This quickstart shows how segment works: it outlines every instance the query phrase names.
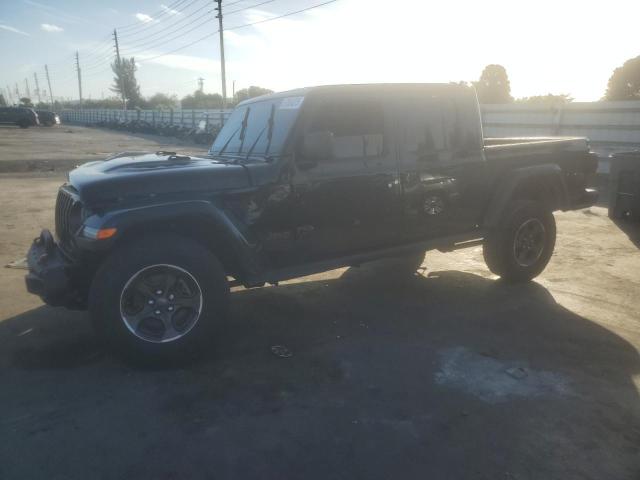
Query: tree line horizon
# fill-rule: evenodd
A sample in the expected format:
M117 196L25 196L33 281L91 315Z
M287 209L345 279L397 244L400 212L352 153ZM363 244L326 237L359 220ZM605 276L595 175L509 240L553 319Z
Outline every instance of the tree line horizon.
M113 85L109 88L115 95L101 100L83 99L83 107L88 108L122 108L124 98L127 109L170 109L179 107L185 109L218 109L223 107L223 97L218 93L204 93L203 89L198 89L180 99L174 94L158 92L146 98L141 95L136 75L137 68L134 57L122 58L120 62L114 61L111 67L114 74ZM553 106L570 103L574 99L568 94L551 94L514 98L511 94L511 87L506 68L498 64L489 64L483 70L478 81L467 82L462 80L459 84L475 86L480 104L528 103ZM628 60L621 66L615 69L608 82L605 94L600 101L640 100L640 55ZM227 99L226 106L230 108L247 99L274 92L272 90L258 86L251 86L237 91L233 98ZM50 103L46 102L33 103L30 98L22 97L19 105L44 109L50 107ZM53 108L67 108L77 106L77 102L61 101L55 100ZM0 107L9 105L4 97L0 92Z

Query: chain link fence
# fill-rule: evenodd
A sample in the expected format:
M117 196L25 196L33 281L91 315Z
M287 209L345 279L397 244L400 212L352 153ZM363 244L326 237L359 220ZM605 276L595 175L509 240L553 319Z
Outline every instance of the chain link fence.
M221 110L207 110L201 109L187 110L183 109L147 110L89 109L82 110L63 110L60 114L62 121L66 123L84 124L88 125L109 122L143 121L153 125L173 125L186 127L207 129L212 126L218 126L224 123L232 111L231 109Z

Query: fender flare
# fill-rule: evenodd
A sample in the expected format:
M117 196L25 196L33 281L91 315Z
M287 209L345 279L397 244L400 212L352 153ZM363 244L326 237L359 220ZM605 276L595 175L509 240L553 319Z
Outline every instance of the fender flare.
M220 236L222 241L232 249L239 268L246 277L252 277L262 270L257 254L258 246L248 238L237 223L219 207L206 200L189 200L183 201L160 203L118 210L114 210L101 215L93 215L85 220L84 225L97 229L117 227L117 233L112 239L98 241L83 238L81 234L76 238L82 243L83 247L96 251L110 251L116 243L134 229L139 229L148 226L151 230L159 226L164 227L174 222L195 221Z
M554 205L555 209L565 210L569 204L569 196L567 187L562 170L557 164L543 164L518 168L512 171L500 182L496 185L495 192L491 198L484 216L483 225L486 228L491 228L498 225L503 215L517 191L520 187L534 180L543 183L547 189L552 189L556 201Z

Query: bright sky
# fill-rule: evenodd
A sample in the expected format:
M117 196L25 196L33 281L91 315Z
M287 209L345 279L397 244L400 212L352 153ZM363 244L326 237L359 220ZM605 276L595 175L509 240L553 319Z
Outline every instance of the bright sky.
M237 90L255 84L275 90L330 83L395 82L444 82L477 79L485 65L498 62L507 68L514 97L566 92L582 102L600 99L612 70L640 52L637 35L640 1L622 0L595 1L547 0L528 2L494 0L418 1L340 0L299 14L225 32L228 92L230 97L234 79ZM181 96L196 90L198 77L203 77L205 92L220 92L219 43L216 35L170 55L154 58L218 30L212 0L140 1L57 0L2 0L0 7L0 90L17 85L24 96L26 76L34 98L34 71L43 90L46 86L44 64L49 63L53 95L74 98L79 97L73 55L79 50L84 97L98 98L111 95L109 88L112 81L108 63L114 57L110 34L115 26L119 27L121 50L125 55L133 54L139 62L138 80L144 96L163 91ZM226 29L317 5L328 0L223 0Z

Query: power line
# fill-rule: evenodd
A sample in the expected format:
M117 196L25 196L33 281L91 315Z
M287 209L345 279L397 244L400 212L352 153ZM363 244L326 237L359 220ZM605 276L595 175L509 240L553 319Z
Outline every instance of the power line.
M165 40L159 43L155 42L145 45L146 44L139 45L133 48L137 49L137 53L140 53L140 49L144 49L148 46L152 46L156 47L161 46L179 39L200 28L211 23L209 19L205 19L194 27L171 38ZM136 52L136 50L129 50L130 47L128 46L124 49L127 50L126 55L133 56Z
M169 39L164 39L160 43L156 43L161 39L146 40L141 43L135 43L132 45L127 45L123 50L133 50L148 47L146 46L152 45L156 46L165 44L182 37L202 26L210 23L210 19L200 17L176 29L166 32L159 32L167 36L180 31L192 25L197 22L201 22L197 26Z
M225 13L226 16L246 10L258 7L269 3L272 3L277 0L267 0L260 3L245 7L241 8L228 12Z
M273 17L249 23L224 29L225 31L238 29L247 27L271 21L290 16L307 11L336 2L337 0L328 0L328 1L318 4L302 9Z
M182 16L182 15L188 11L186 9L181 12L181 16L177 21L166 25L161 23L160 21L155 22L155 23L147 28L142 29L128 33L122 34L120 36L121 39L126 39L131 37L135 37L139 35L147 30L151 30L153 28L161 28L161 30L147 34L142 39L164 33L166 32L166 29L179 24L190 18L197 13L203 10L204 8L211 7L211 3L207 0L200 7L193 11L187 16ZM190 5L196 3L197 0L193 0Z
M174 10L187 0L178 0L167 6L163 9L158 11L148 16L152 18L152 21L162 17L168 14L170 10ZM140 22L136 22L129 24L115 27L120 30L125 30L133 27L140 26Z
M238 3L241 3L247 0L236 0L236 1L223 5L224 7L228 7L234 5Z
M302 9L255 22L253 22L224 29L224 31L233 30L247 27L266 22L271 21L290 16L336 2L337 0L330 0L325 2ZM219 34L219 30L217 31L206 35L195 40L194 41L182 46L164 53L140 60L141 63L146 62L169 55L189 47L213 36Z

